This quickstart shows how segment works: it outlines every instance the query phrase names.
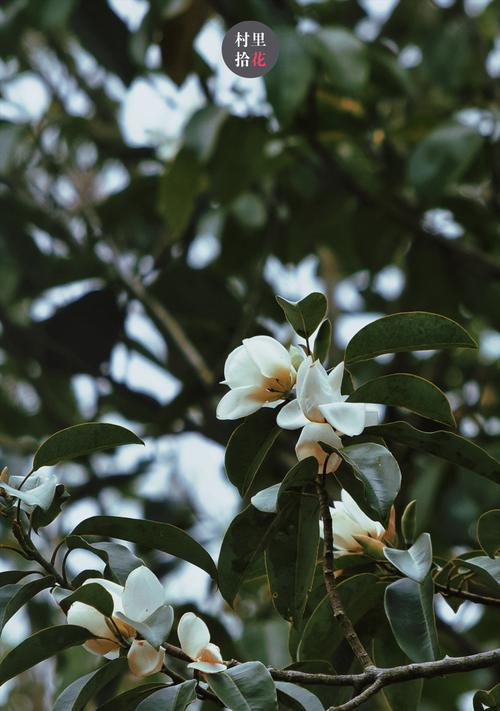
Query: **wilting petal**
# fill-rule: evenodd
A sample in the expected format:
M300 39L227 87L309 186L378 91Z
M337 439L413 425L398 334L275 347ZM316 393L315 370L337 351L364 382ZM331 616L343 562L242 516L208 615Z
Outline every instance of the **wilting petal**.
M263 490L251 497L251 504L260 511L267 513L275 513L277 510L277 498L281 483L278 483Z
M91 653L98 656L103 656L109 659L114 659L118 657L120 648L119 643L105 639L93 639L87 641L83 646Z
M220 649L216 644L209 643L201 652L197 660L189 664L188 667L207 673L215 673L223 671L227 668L222 659Z
M56 488L58 484L58 480L55 474L50 473L45 474L32 477L26 481L21 490L3 482L1 487L6 493L20 500L29 507L38 506L45 510L49 508L54 498ZM24 480L19 477L11 477L10 481L15 484L20 479L19 485Z
M123 610L126 616L138 622L142 622L160 607L165 604L166 598L165 591L163 586L154 573L144 566L140 566L132 571L127 578L122 598Z
M165 654L165 650L161 647L157 650L145 640L134 640L127 655L128 664L131 672L138 677L145 677L151 675L160 671L163 665Z
M255 392L256 388L253 386L242 386L229 391L222 398L219 402L216 413L217 418L223 420L231 420L241 418L254 413L262 407L262 401L255 399Z
M355 403L339 402L322 405L319 408L325 419L338 431L348 436L353 436L361 434L365 427L365 403Z
M210 642L210 634L207 626L204 621L191 612L187 612L182 616L178 626L177 633L182 649L187 655L193 659L198 658L203 649L205 649Z
M297 429L306 425L309 421L302 412L298 400L294 400L284 405L284 406L277 415L277 423L279 427L290 430Z
M243 345L250 357L261 374L267 378L275 378L280 371L290 372L291 364L291 358L289 353L283 345L273 338L269 336L262 335L243 340Z
M232 351L228 356L226 360L224 370L225 382L229 387L234 388L248 385L257 386L261 385L263 377L259 369L243 344Z
M344 373L344 363L342 360L328 375L328 380L332 393L334 400L340 400L342 397L341 393L341 389Z

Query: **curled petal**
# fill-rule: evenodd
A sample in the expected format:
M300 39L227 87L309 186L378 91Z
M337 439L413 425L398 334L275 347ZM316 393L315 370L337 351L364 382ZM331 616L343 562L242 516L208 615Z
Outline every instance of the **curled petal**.
M156 673L161 670L164 662L165 650L161 647L157 650L145 640L134 640L127 654L127 658L130 671L137 677L145 677Z
M241 418L254 413L262 407L262 401L256 399L255 394L256 388L250 385L235 388L226 393L219 402L216 413L217 418L223 420L231 420Z
M321 470L324 466L325 462L328 456L327 472L329 473L337 468L340 462L339 455L333 453L329 455L326 453L319 443L322 442L336 448L342 448L342 442L340 438L328 423L309 423L303 429L295 448L298 460L301 460L311 456L316 458Z
M277 423L279 427L289 430L297 429L308 424L309 420L304 415L300 407L298 400L294 400L284 405L284 406L277 415Z
M156 575L145 566L140 566L132 571L127 578L122 597L123 610L126 616L138 622L144 621L156 610L166 603L166 599L165 590Z
M9 484L3 483L1 488L8 494L20 500L28 507L37 506L45 510L49 508L54 498L56 488L58 484L58 480L55 474L51 473L33 476L28 479L21 490ZM10 481L15 484L20 479L19 485L24 480L19 477L11 477Z
M210 634L207 626L204 621L191 612L187 612L182 616L178 626L177 633L182 649L186 654L195 661L210 642Z

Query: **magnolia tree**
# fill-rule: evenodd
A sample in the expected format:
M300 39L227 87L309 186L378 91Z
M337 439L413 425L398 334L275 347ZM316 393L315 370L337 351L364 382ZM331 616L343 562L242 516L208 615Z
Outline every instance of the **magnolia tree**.
M460 657L442 656L433 607L438 594L455 610L465 601L500 608L500 509L484 512L477 523L477 548L447 560L432 555L432 531L417 533L415 500L402 511L397 499L403 473L390 448L394 442L428 452L500 484L500 464L469 440L457 434L451 407L444 393L431 382L408 373L395 373L360 384L355 381L356 363L386 354L447 348L475 348L475 342L461 326L444 316L422 312L398 313L377 320L359 331L347 345L344 360L329 369L331 330L325 297L315 292L296 304L277 298L299 341L289 349L268 335L250 337L226 357L224 385L229 388L216 407L219 420L242 420L229 440L226 455L226 474L242 495L244 507L226 530L217 566L205 549L184 531L166 523L100 515L82 521L49 552L38 532L57 518L68 495L49 466L100 450L142 442L133 432L114 424L86 423L57 432L38 448L29 474L1 472L2 515L10 521L13 541L3 545L33 563L30 567L0 573L0 625L42 590L48 589L61 612L61 624L38 631L6 655L0 664L0 684L69 647L82 645L96 657L97 670L74 681L55 701L54 711L81 710L106 688L111 696L98 709L181 711L201 701L238 711L369 709L372 697L383 699L386 709L417 708L424 679L490 667L500 662L500 648ZM284 669L267 667L260 661L227 660L202 619L191 612L176 615L157 576L118 539L163 552L198 566L210 575L228 606L237 609L244 590L257 585L269 592L277 612L289 625L289 654L294 663ZM284 462L281 480L269 482L265 459L279 438L290 439L289 470ZM104 571L84 570L70 578L65 563L74 549L88 550L104 561ZM404 408L439 424L424 432L404 422L384 422L385 409ZM474 709L498 708L500 686L475 692ZM116 696L119 679L128 673L138 682Z

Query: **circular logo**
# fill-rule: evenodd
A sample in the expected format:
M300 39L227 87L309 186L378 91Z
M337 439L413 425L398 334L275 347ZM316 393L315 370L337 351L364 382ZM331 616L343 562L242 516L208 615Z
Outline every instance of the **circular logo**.
M263 23L256 21L243 21L231 27L225 35L222 45L222 55L225 63L232 72L239 76L247 78L256 78L264 75L272 69L276 63L279 55L279 49L278 40L273 30Z

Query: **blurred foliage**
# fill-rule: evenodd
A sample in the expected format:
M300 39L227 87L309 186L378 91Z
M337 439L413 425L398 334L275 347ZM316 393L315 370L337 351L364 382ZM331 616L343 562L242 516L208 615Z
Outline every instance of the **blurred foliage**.
M314 254L334 322L333 363L342 356L341 322L349 315L421 309L452 316L483 343L493 342L500 325L500 85L493 75L491 54L500 31L500 3L400 0L383 23L366 14L365 3L347 0L302 3L291 0L143 0L147 11L135 32L102 0L4 0L0 9L0 97L9 105L8 86L34 75L50 97L45 110L35 121L6 110L0 123L0 443L2 462L19 471L39 440L57 429L91 419L126 420L149 442L149 456L129 467L104 459L91 459L80 466L78 484L70 488L73 502L96 496L101 513L107 511L110 490L129 498L151 466L157 438L190 431L225 444L232 428L214 419L225 355L245 336L266 332L284 319L264 275L272 257L292 266ZM500 455L500 372L497 356L485 350L436 353L424 358L405 353L352 367L356 383L399 370L423 375L450 393L459 429L493 454ZM398 512L413 498L418 499L417 528L431 530L437 554L475 545L474 521L499 499L492 485L452 465L400 446L396 451L405 477ZM269 24L280 37L280 61L265 79L266 102L244 97L250 81L236 84L224 99L216 76L220 48L214 45L212 65L192 43L207 22L226 28L248 17ZM182 88L194 76L205 104L189 117L176 144L130 145L123 133L120 108L124 92L140 78L165 79ZM282 665L284 627L273 610L266 590L256 584L240 601L245 630L235 654ZM173 455L160 462L172 474L170 489L142 504L146 516L191 529L199 514ZM166 403L132 385L108 365L118 346L127 361L136 354L178 381L178 392ZM459 694L493 685L493 675L480 672L425 685L422 710L455 709ZM491 641L495 611L487 611L464 638L443 622L448 653L480 650ZM137 313L152 321L164 342L164 349L132 333L127 323ZM67 683L94 661L80 652L65 653L58 679ZM268 465L269 483L282 479L291 440L286 432ZM209 235L218 247L210 262L200 266L191 256ZM27 708L25 684L12 692L8 708ZM105 177L113 170L126 177L119 191L107 190ZM34 601L28 611L36 629L49 611ZM40 677L33 672L26 676L37 704L41 702ZM174 563L150 559L157 573L177 574ZM381 288L392 273L401 280L402 290ZM205 541L223 532L214 525L203 528ZM433 427L416 415L404 416L417 427ZM341 298L346 285L356 293L352 304ZM83 382L90 395L84 403L75 386ZM152 68L147 56L157 47L159 66Z

